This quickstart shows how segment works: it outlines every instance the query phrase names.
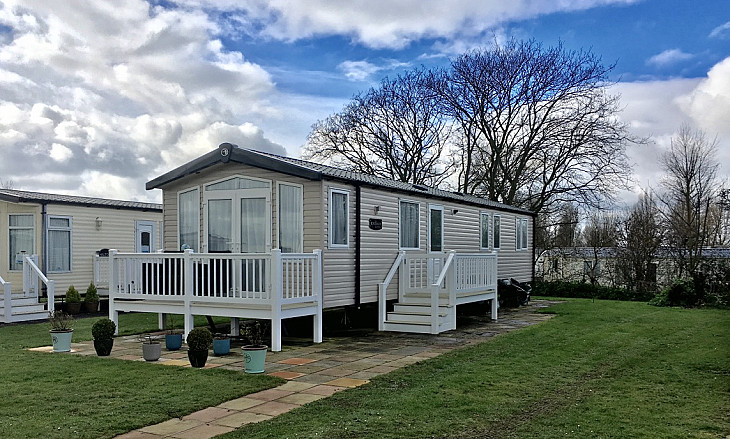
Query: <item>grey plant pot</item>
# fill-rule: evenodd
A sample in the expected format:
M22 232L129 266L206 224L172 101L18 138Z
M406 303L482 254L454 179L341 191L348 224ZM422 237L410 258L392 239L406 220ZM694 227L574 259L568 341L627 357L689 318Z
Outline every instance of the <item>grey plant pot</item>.
M160 358L161 354L161 344L157 342L153 343L142 343L143 358L147 361L156 361Z

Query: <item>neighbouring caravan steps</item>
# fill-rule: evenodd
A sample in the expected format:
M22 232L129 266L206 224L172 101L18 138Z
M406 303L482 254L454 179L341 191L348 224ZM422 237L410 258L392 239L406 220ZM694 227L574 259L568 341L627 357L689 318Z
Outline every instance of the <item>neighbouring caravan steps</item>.
M45 304L38 303L35 298L25 298L21 296L17 296L11 297L11 315L7 319L4 301L0 301L0 322L7 323L20 322L38 320L43 320L48 318L48 314L45 308Z

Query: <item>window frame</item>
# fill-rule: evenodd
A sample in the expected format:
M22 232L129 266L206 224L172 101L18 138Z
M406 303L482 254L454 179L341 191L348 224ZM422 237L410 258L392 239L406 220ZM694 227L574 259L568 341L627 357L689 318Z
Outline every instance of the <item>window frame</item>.
M22 271L22 267L17 269L13 268L15 257L15 255L10 254L11 234L13 230L32 230L32 241L31 248L32 246L31 254L33 254L35 248L36 242L36 219L34 213L9 213L8 216L8 248L8 271L15 272ZM11 226L10 218L14 216L30 216L32 219L32 226Z
M331 187L329 190L328 207L328 249L349 249L350 245L350 191L345 189ZM334 216L333 209L333 198L334 194L343 195L345 196L345 215L344 219L345 223L345 243L333 243L333 227L334 223L333 220Z
M497 250L501 249L501 214L492 214L492 249Z
M73 271L73 220L72 216L62 215L48 215L46 218L46 235L47 249L45 261L48 273L69 273ZM50 231L55 231L68 232L68 255L69 265L68 269L58 270L53 270L50 263L51 247ZM68 220L68 226L64 227L55 227L51 226L51 219L61 219Z
M294 253L302 253L304 250L304 226L303 228L304 220L304 192L303 185L284 181L276 181L276 235L278 248L281 249L281 195L281 186L297 187L300 191L299 204L299 213L302 220L299 225L299 252L291 252Z
M479 213L479 249L483 251L491 249L490 244L491 244L490 237L491 228L490 225L490 216L489 212L483 211ZM484 246L484 227L485 223L487 228L486 233L486 238L487 244L488 245Z
M420 250L420 210L421 204L420 202L408 199L398 199L398 242L399 250ZM402 216L402 204L415 204L417 207L417 216L416 239L417 247L406 247L402 246L403 231Z
M427 230L427 252L432 253L444 253L444 234L445 230L444 219L445 221L444 212L444 206L437 204L430 204L429 202L428 207ZM441 219L440 250L436 252L433 251L432 246L432 233L431 226L432 228L431 213L433 211L440 211Z
M177 210L177 245L176 250L181 250L182 243L181 242L181 231L180 227L181 221L180 196L187 193L195 191L197 192L197 215L194 215L195 219L195 247L191 249L195 252L199 252L201 245L200 239L201 203L200 198L202 190L200 186L192 186L177 192L176 206Z
M519 217L515 219L515 247L516 251L525 251L529 249L529 245L528 220L525 218L519 218Z

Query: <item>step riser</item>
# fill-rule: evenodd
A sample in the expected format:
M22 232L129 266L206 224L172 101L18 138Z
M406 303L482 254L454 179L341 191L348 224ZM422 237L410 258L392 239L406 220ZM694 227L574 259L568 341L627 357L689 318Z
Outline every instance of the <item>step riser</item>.
M402 313L431 314L431 307L429 306L418 305L406 304L395 304L393 312ZM449 307L441 306L443 307L439 307L439 314L447 314L449 311Z
M418 323L431 324L431 315L411 314L388 313L387 321L394 321L412 323ZM439 316L439 324L443 324L446 316Z

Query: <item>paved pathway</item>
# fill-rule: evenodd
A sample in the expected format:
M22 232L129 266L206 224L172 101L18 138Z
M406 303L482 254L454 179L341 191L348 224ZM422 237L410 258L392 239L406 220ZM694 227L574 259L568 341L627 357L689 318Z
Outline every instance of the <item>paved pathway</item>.
M136 439L187 438L204 439L228 432L250 423L260 422L345 389L366 384L371 378L470 344L482 342L496 335L547 320L552 315L535 313L536 309L548 306L555 302L533 301L530 305L513 310L501 310L499 321L493 322L485 316L460 317L456 330L436 335L371 332L360 332L356 335L328 336L322 344L303 343L290 345L285 342L281 352L267 354L265 373L287 379L286 383L281 386L252 394L201 410L181 418L176 418L121 435L119 439ZM142 362L140 344L135 337L119 337L115 342L111 357ZM206 368L219 367L243 372L243 360L240 350L232 348L230 356L210 356ZM186 351L167 351L163 350L162 356L156 364L190 368ZM72 343L72 352L79 355L95 355L92 342ZM41 347L34 350L51 352L52 347Z

